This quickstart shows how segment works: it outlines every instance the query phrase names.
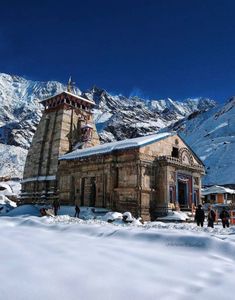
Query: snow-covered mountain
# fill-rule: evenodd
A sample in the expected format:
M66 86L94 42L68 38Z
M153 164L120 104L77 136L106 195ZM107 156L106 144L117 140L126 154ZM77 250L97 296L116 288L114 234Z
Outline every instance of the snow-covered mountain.
M195 112L208 110L216 105L216 102L212 100L200 98L196 99L188 99L184 102L174 101L170 99L162 100L146 100L136 97L128 98L122 95L114 96L101 89L95 87L83 94L83 96L91 100L95 101L97 105L94 111L96 125L102 140L106 142L141 136L153 133L186 117Z
M66 87L62 84L56 81L40 82L28 80L18 76L13 76L6 74L0 74L0 100L1 104L0 109L0 142L4 144L19 146L28 150L31 140L41 116L41 111L42 107L38 101L42 99L63 91ZM76 90L79 94L80 90Z
M220 115L223 111L225 118L229 112L227 107L219 112L214 101L206 98L188 99L182 102L171 100L173 99L157 100L146 100L136 97L129 98L121 95L112 95L105 90L95 87L83 93L77 88L76 93L81 94L86 98L94 100L97 105L94 111L94 117L101 140L106 142L145 135L162 130L172 128L178 128L186 138L189 143L202 158L208 148L205 148L202 152L196 141L197 125L194 132L189 125L197 122L201 126L201 118L205 119L217 112L217 120L221 119ZM55 81L42 82L27 80L18 76L13 76L6 74L0 74L0 152L2 156L0 163L0 176L22 177L24 163L31 140L41 116L41 107L39 100L60 92L67 88L62 84ZM206 158L203 162L207 163Z
M222 185L227 184L235 184L235 98L231 98L225 105L221 105L206 112L198 113L192 113L189 117L174 124L171 129L177 130L180 134L199 156L206 166L206 175L204 179L204 184L210 185L214 184L218 184Z

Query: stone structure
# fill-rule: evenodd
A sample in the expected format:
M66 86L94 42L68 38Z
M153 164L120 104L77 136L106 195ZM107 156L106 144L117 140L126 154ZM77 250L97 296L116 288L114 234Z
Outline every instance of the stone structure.
M200 202L201 177L204 173L204 166L200 160L184 142L180 137L173 133L164 133L100 145L95 125L92 119L92 109L95 104L94 102L71 93L71 84L68 90L42 101L44 111L40 122L36 131L27 157L22 185L21 199L23 203L51 203L53 199L59 198L62 204L86 206L104 207L122 212L129 211L135 216L141 216L144 220L155 219L158 215L166 213L169 208L184 209L189 209Z
M58 178L59 196L61 203L68 204L73 204L76 202L80 205L102 207L106 207L120 212L129 211L135 216L140 216L145 220L153 220L158 216L166 213L169 208L184 209L190 209L200 202L201 177L204 173L204 168L203 164L193 151L190 149L180 137L173 133L163 133L101 145L85 149L77 150L62 156L59 161Z
M93 123L91 110L95 104L94 102L83 98L70 92L65 91L42 101L44 108L43 114L34 136L27 156L22 185L21 199L23 203L40 203L48 201L58 196L57 187L57 179L58 157L77 148L84 148L94 146L99 144L99 140L95 125Z

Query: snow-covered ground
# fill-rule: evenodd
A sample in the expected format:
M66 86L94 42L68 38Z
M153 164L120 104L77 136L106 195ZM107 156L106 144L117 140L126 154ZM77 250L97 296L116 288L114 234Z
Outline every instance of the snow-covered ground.
M173 223L151 222L139 225L115 223L109 223L99 220L83 220L64 215L52 217L21 216L25 208L21 207L15 209L14 217L0 217L0 254L1 260L0 267L1 299L8 300L74 299L119 299L233 299L235 290L234 284L235 268L235 226L223 230L219 224L213 229L204 227L200 228L193 224L184 223L178 224ZM28 212L32 211L32 207L28 207Z

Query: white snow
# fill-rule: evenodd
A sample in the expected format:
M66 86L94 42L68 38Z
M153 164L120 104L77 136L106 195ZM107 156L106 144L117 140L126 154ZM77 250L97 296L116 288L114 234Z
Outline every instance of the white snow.
M24 148L9 145L5 145L0 143L0 151L1 155L0 164L0 177L3 176L8 176L21 178L23 174L23 170L26 158L27 152L27 150L23 149Z
M4 215L9 213L17 206L16 202L15 202L9 199L14 199L16 200L18 195L19 195L21 187L19 181L3 181L1 182L0 183L0 215Z
M0 205L9 205L13 207L11 208L15 208L16 207L16 203L15 202L10 200L4 195L0 194Z
M213 185L215 186L213 186L206 188L202 189L202 195L215 194L224 194L226 193L231 194L235 194L235 190L221 186Z
M1 262L0 267L1 299L8 300L47 300L51 299L62 300L66 299L73 300L81 299L94 300L146 299L150 300L161 299L167 300L210 299L224 299L229 300L234 298L235 254L235 228L222 229L222 225L216 225L216 228L200 228L193 224L179 224L155 222L137 226L129 225L116 225L96 220L85 221L67 216L49 217L29 217L0 217L0 224L1 231L0 240L0 252Z
M0 194L0 215L6 214L8 213L16 207L16 203L8 199L4 194Z
M32 181L49 181L54 180L56 179L56 175L50 175L46 176L42 176L27 178L21 181L22 183Z
M84 149L78 149L70 153L64 155L60 157L60 160L68 160L83 157L100 154L109 153L115 150L125 149L130 148L135 148L143 146L147 144L155 142L175 134L176 133L171 133L165 132L167 133L162 133L135 138L131 139L127 139L122 141L108 143L88 148Z
M0 182L0 194L4 193L5 196L6 192L8 194L12 194L13 191L12 190L10 186L10 185L5 182Z
M0 195L13 196L19 196L21 188L21 185L19 180L14 181L10 180L8 181L0 181L0 186L1 190L0 191Z
M129 212L124 212L123 214L123 218L124 217L126 221L130 222L133 221L133 217L131 213Z
M35 216L39 217L40 216L39 207L30 204L26 204L28 205L19 206L12 210L6 214L7 217L30 216Z
M12 211L17 206L16 202L15 202L9 199L16 199L16 196L19 195L20 189L20 185L19 181L7 181L5 182L0 182L0 215L4 215Z
M184 221L189 220L189 216L185 213L181 211L169 211L167 215L167 216L157 218L159 219L157 220L166 221Z
M114 115L111 112L107 111L103 112L102 110L94 109L93 108L94 116L94 121L96 124L105 123Z
M79 100L81 100L90 104L94 104L93 105L95 104L94 101L86 99L76 94L66 91L66 89L64 89L64 90L60 92L49 97L45 98L39 102L42 103L52 98L53 97L59 96L62 93L64 93L78 99ZM80 94L80 91L79 92Z
M109 221L122 220L123 216L121 213L115 212L107 212L104 217L104 219L103 217L104 221Z

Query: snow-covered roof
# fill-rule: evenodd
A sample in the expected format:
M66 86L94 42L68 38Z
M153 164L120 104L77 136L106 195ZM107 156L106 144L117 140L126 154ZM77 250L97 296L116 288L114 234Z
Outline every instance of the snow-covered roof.
M96 155L100 155L110 153L113 151L118 150L133 148L137 148L145 146L161 140L167 138L167 137L175 135L175 133L172 133L166 132L164 133L154 134L141 137L114 142L108 143L84 149L78 149L74 151L64 155L59 158L59 160L70 160L89 156Z
M21 182L22 183L34 181L48 181L55 180L56 178L56 176L54 175L50 175L46 176L40 176L28 178L24 178Z
M221 186L213 185L215 186L213 186L206 188L202 189L202 195L204 196L210 194L227 194L225 193L231 194L235 194L235 190Z
M93 126L90 124L86 124L81 127L82 129L86 128L90 128L93 129Z
M64 92L61 92L52 96L49 97L40 101L40 103L42 103L50 99L58 96L59 95L64 94L64 93L74 97L80 100L84 101L93 105L95 105L95 102L88 99L84 98L80 96L67 91L62 91Z

